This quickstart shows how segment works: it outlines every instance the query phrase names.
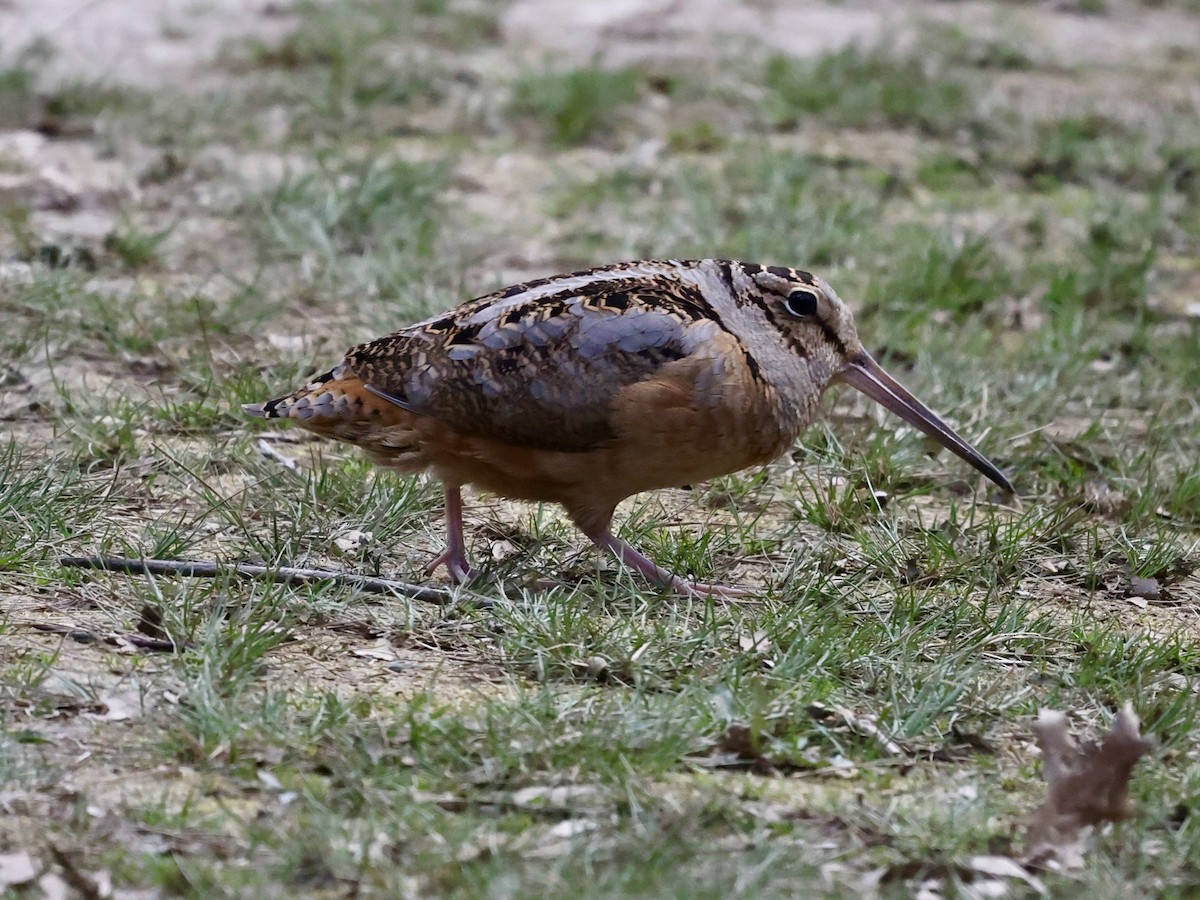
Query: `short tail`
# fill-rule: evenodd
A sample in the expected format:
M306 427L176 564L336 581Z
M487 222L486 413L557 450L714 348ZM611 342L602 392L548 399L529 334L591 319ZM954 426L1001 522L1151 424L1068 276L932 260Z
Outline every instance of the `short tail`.
M309 432L362 447L377 462L407 472L419 471L427 465L421 451L420 436L413 429L413 422L418 416L364 383L344 362L330 371L314 378L291 394L259 403L244 404L242 409L248 416L267 419L282 419Z
M244 414L256 418L274 418L279 416L275 411L276 406L280 403L283 398L279 398L261 403L252 403L242 404L241 408Z
M410 416L410 412L386 395L369 387L344 363L315 378L288 395L259 403L243 404L242 409L247 416L268 419L287 419L298 425L320 433L330 433L336 437L341 429L369 422L373 426L388 426Z
M313 393L314 384L310 384L292 394L263 402L242 404L242 412L251 417L268 419L277 418L291 418L297 415L295 408L300 400Z
M310 382L288 395L263 402L242 404L242 412L251 417L268 419L281 418L293 418L308 419L315 414L331 412L327 407L332 396L322 390L325 385L340 378L343 374L344 366L338 366L328 372L313 378Z

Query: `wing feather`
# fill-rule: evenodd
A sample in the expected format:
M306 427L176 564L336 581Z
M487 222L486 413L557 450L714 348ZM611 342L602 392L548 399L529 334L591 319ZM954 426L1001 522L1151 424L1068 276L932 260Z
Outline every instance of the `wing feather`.
M549 296L543 291L523 305L503 292L468 304L390 336L352 349L345 361L372 392L412 412L437 418L466 434L502 440L518 446L559 451L588 451L615 437L612 402L622 388L651 379L673 362L685 358L715 323L697 288L666 279L657 285L641 278L627 281L611 280L580 286Z

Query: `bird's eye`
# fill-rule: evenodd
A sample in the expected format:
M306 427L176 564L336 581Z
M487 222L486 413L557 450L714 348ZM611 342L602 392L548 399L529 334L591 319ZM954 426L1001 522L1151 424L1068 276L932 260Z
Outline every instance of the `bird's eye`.
M799 317L808 317L816 314L818 302L817 296L812 290L794 290L786 299L784 304L789 313Z

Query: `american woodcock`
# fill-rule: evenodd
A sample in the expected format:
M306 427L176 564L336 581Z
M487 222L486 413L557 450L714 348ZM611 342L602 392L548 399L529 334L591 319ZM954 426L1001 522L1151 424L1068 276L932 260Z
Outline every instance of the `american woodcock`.
M861 345L851 311L824 280L797 269L721 260L629 262L513 285L349 350L342 362L285 397L243 407L250 416L288 419L311 432L359 446L378 464L407 473L429 471L444 484L448 544L426 572L444 564L456 584L471 577L463 536L461 487L470 484L513 499L558 502L591 541L663 585L685 593L740 593L734 589L692 582L662 568L610 530L617 503L641 491L686 485L770 461L786 451L815 414L822 392L835 381L851 384L962 458L1007 492L1014 489L999 469L882 369Z

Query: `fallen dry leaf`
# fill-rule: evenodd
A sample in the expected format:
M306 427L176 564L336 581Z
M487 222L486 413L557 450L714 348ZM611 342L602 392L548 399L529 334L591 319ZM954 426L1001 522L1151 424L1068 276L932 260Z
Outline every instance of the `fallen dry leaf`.
M517 546L507 539L492 541L490 548L490 555L494 561L500 561L519 552Z
M818 703L812 703L807 710L810 716L817 720L833 726L841 725L851 731L874 740L887 756L898 758L907 756L904 749L878 726L875 717L864 714L859 714L843 706L828 706Z
M577 662L575 666L591 680L601 682L607 682L612 674L609 661L603 657L597 655Z
M358 555L366 551L373 540L373 533L359 530L354 529L344 532L334 539L332 550L336 556L351 556Z
M273 333L268 333L266 337L268 344L273 347L284 351L300 353L304 351L308 342L306 336L302 335L284 335Z
M51 843L47 848L61 870L63 878L73 891L74 895L85 900L107 900L113 893L111 874L106 870L89 873L78 867L77 851L68 852Z
M773 668L775 664L774 655L775 649L767 631L762 630L751 633L742 633L738 639L740 648L744 653L757 655L765 668Z
M154 639L161 640L166 640L170 637L163 627L163 617L161 611L151 604L143 604L139 614L138 622L135 627L138 632Z
M42 892L41 900L68 900L72 897L70 885L61 877L53 872L48 872L38 880L37 885Z
M10 887L18 887L32 882L36 876L36 869L32 857L27 853L19 852L17 853L0 854L0 890L4 890Z
M1087 481L1084 485L1084 507L1101 515L1110 516L1119 515L1128 507L1129 501L1123 493L1111 487L1104 479L1095 478Z
M257 445L260 454L267 459L271 459L290 471L300 471L300 465L297 460L284 454L275 447L273 443L264 438L260 438Z
M1003 304L1002 309L1003 320L1007 328L1029 333L1037 331L1045 324L1047 317L1044 307L1044 299L1048 289L1046 285L1040 285L1033 290L1020 298L1012 299Z
M105 722L119 722L137 720L151 705L140 686L109 692L99 697L99 706L103 710L88 714L89 718Z
M992 855L978 855L970 858L967 865L968 869L979 874L1005 879L1014 879L1024 882L1029 888L1042 895L1046 895L1046 889L1043 883L1035 876L1026 871L1018 862L1008 857Z
M760 630L752 633L744 633L739 636L738 640L741 651L746 653L755 652L762 655L770 653L773 648L768 632Z
M576 840L582 836L595 832L601 827L599 823L590 819L567 819L553 825L537 840L536 844L521 854L525 858L542 860L558 858L568 853Z
M517 808L558 809L571 809L581 801L591 799L597 795L597 789L590 785L560 785L558 786L531 786L517 790L511 795L510 802Z
M762 735L756 733L747 725L735 723L729 725L721 735L712 743L708 756L691 758L694 763L707 768L725 768L729 767L748 768L761 774L774 771L775 761L765 754L767 739Z
M928 900L943 900L948 897L959 897L977 900L1036 894L1045 897L1047 889L1040 879L1026 871L1020 863L1007 857L982 855L970 858L965 865L951 865L934 862L926 858L909 860L869 873L863 881L864 894L878 895L881 887L907 883L913 897ZM922 880L915 884L911 882L919 876Z
M357 647L350 650L351 654L356 657L379 660L386 662L392 662L398 660L395 650L388 638L379 638L370 645L365 647Z
M547 831L546 835L547 839L567 839L596 830L600 826L597 822L587 819L569 819L556 824Z
M1044 774L1047 782L1047 798L1032 814L1027 836L1026 863L1049 868L1076 869L1083 866L1083 832L1086 827L1106 822L1120 821L1133 814L1128 795L1128 787L1134 765L1154 744L1140 735L1140 722L1129 703L1115 717L1112 727L1099 743L1079 747L1069 733L1066 714L1044 709L1033 727L1043 755Z
M814 745L800 752L782 747L775 747L775 741L770 733L758 731L743 723L731 723L711 744L706 756L688 756L689 761L700 767L714 769L732 768L743 769L759 775L782 774L794 771L810 771L825 766L827 771L833 774L843 774L843 767L852 765L840 757L824 758L819 748Z

